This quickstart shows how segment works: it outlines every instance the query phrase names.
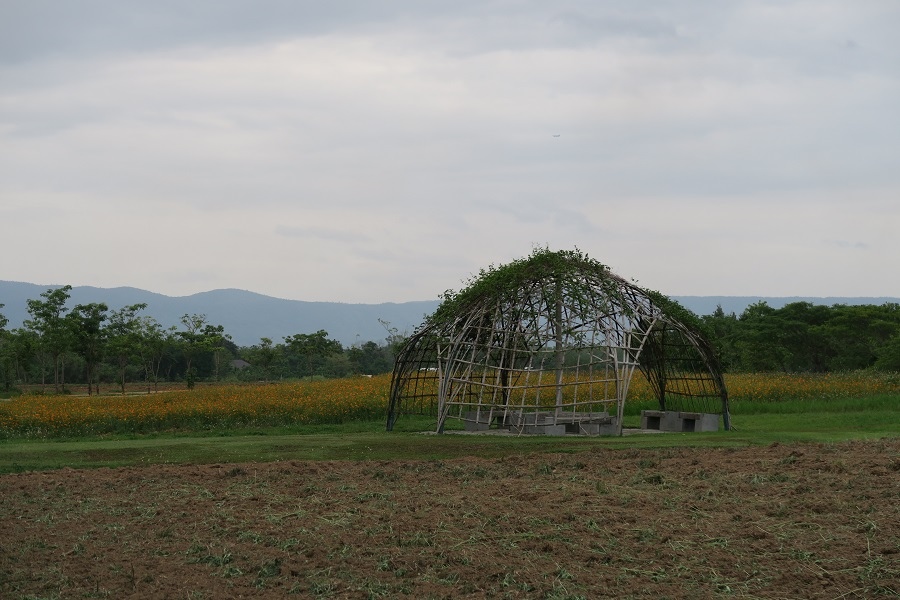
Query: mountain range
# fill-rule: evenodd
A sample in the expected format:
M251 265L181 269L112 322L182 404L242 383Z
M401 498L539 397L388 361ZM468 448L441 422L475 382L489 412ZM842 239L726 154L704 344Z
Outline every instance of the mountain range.
M331 338L347 346L372 341L380 343L388 336L387 326L403 334L412 333L423 320L437 308L439 300L373 304L356 304L329 302L312 302L282 299L238 289L220 289L179 297L172 297L132 287L105 288L79 286L72 288L67 306L103 302L113 311L132 304L147 303L147 309L140 314L152 316L165 327L180 325L180 318L186 314L204 314L208 323L222 326L238 346L248 346L259 343L260 337L267 337L280 344L285 336L326 330ZM773 297L751 296L671 296L675 300L698 315L712 314L718 305L728 314L740 314L750 304L764 300L772 308L779 308L789 303L804 301L819 305L846 304L850 305L900 303L900 298L884 297ZM28 318L27 299L39 299L42 292L62 286L6 281L0 281L0 313L10 319L6 329L21 327L24 320Z

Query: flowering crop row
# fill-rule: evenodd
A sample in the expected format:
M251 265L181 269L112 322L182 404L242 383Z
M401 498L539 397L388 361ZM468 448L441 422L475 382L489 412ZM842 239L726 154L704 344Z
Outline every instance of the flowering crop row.
M238 385L209 387L147 395L88 397L60 396L22 396L7 402L0 402L0 437L22 436L33 437L163 431L170 430L336 423L354 420L369 420L385 417L390 375L369 378L365 377L247 386Z
M896 374L867 371L853 371L855 372L820 374L759 373L736 373L724 375L727 392L732 405L745 402L768 403L792 400L816 400L823 401L847 398L857 398L881 394L900 394L900 377ZM652 401L653 394L648 381L637 372L629 387L629 399L637 401Z
M255 426L340 423L355 420L383 419L386 415L390 382L389 374L370 378L361 377L319 381L285 383L250 386L222 386L147 395L88 397L60 396L24 396L0 403L0 438L17 437L53 437ZM900 393L900 379L895 375L880 375L868 372L816 375L778 374L730 374L725 377L731 402L771 403L786 400L811 400L822 401L882 394ZM629 400L640 402L652 400L651 388L642 377L636 375L629 389Z

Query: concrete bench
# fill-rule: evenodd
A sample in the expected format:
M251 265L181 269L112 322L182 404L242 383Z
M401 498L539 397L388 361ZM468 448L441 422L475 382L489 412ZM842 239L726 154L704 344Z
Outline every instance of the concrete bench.
M702 432L719 431L719 415L714 413L644 410L641 414L641 429L675 432Z

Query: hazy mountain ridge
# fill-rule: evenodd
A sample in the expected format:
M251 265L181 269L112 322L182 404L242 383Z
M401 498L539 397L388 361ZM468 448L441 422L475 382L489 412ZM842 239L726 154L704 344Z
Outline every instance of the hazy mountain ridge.
M389 334L378 319L388 322L402 332L412 332L438 305L439 301L416 301L403 303L355 304L324 302L311 302L281 299L243 290L231 289L214 290L181 297L172 297L131 287L105 288L78 286L72 288L67 305L70 309L78 304L104 302L112 311L132 304L147 303L147 309L140 314L152 316L165 327L179 324L183 314L205 314L209 323L222 325L240 347L258 343L261 337L269 337L278 344L286 336L301 333L312 333L321 329L328 331L330 337L347 346L368 341L382 342ZM0 304L7 305L0 310L9 320L8 329L19 327L28 317L26 300L39 298L47 289L62 286L0 281Z
M143 314L152 316L164 326L180 325L180 317L185 314L205 314L209 323L222 325L240 347L258 343L261 337L268 337L277 343L289 335L326 330L331 338L339 341L345 346L371 341L382 342L388 333L378 319L388 322L402 333L411 333L439 304L440 300L373 304L354 304L331 302L312 302L282 299L238 289L219 289L181 297L172 297L132 287L101 288L80 285L71 290L67 307L95 302L104 302L113 310L141 302L148 305ZM711 314L720 304L726 314L734 313L738 315L749 305L763 300L775 309L792 302L806 301L823 305L900 303L900 298L882 297L780 297L745 296L672 296L672 298L699 315ZM59 285L42 285L20 282L0 281L0 303L6 306L0 310L9 320L8 329L20 327L27 317L27 299L40 299L40 294Z

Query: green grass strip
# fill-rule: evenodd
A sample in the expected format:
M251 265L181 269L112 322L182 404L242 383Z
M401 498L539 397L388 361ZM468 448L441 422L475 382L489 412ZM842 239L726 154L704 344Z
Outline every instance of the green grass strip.
M876 400L867 399L847 400L841 412L777 412L738 414L733 417L734 430L709 433L660 433L611 437L572 437L444 434L422 433L433 429L434 421L425 417L401 419L396 432L385 432L382 420L312 427L232 430L194 434L119 437L112 439L89 438L51 441L41 440L7 440L0 443L0 473L63 468L113 467L158 464L200 464L287 461L296 460L438 460L468 456L497 457L530 453L580 452L630 448L697 447L732 447L803 442L836 442L854 439L875 439L900 435L900 396ZM628 417L625 426L637 426L637 417Z

